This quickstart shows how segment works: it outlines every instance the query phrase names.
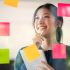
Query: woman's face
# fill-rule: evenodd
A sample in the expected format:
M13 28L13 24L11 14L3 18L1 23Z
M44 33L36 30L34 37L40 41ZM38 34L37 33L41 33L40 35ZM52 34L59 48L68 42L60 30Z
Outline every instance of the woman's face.
M55 20L54 16L50 13L48 9L42 8L38 10L36 16L35 15L35 20L34 25L36 32L44 36L49 36L51 32L52 34L55 30Z

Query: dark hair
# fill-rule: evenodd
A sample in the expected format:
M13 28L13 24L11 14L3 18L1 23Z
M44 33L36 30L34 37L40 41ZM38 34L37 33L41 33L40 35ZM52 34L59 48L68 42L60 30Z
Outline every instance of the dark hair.
M36 10L34 14L34 18L33 18L33 25L34 25L35 17L39 9L43 8L48 9L51 14L55 17L55 19L61 22L61 27L60 28L57 28L57 30L56 31L57 33L56 33L57 36L56 36L57 41L60 42L61 39L61 35L62 35L62 29L61 28L63 23L63 17L60 16L57 16L57 7L56 6L50 3L47 3L40 6ZM60 29L58 30L58 29ZM58 31L58 32L57 32ZM58 34L58 35L57 35Z

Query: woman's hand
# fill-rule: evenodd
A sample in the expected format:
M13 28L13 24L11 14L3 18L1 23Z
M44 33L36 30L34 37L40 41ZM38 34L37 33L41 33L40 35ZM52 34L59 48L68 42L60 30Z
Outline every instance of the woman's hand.
M48 43L46 38L44 37L42 37L41 49L42 48L44 50L48 50Z
M33 38L33 42L38 46L36 47L40 48L40 46L43 50L47 50L48 48L48 46L47 39L39 34L35 34L37 35Z
M47 62L43 61L41 61L38 65L36 70L54 70Z
M33 37L33 41L37 46L39 49L41 47L42 39L40 35L38 34L37 34Z

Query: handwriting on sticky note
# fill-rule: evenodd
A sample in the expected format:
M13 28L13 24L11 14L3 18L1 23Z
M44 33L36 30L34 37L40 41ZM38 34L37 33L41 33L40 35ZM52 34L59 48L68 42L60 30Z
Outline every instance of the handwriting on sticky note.
M53 44L52 47L52 58L55 59L65 59L66 57L66 46L63 44Z
M40 55L40 54L38 50L38 49L34 43L33 45L31 45L23 49L25 55L28 61L31 62L38 58Z

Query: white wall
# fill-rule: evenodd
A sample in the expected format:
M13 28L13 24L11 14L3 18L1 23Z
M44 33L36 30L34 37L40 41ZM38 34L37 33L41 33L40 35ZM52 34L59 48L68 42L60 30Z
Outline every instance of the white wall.
M34 31L32 25L32 20L33 14L36 8L40 5L44 3L49 2L55 3L57 1L55 0L55 2L52 0L53 1L49 0L40 0L42 1L36 0L38 1L19 1L19 4L17 8L12 7L4 5L2 0L1 2L0 0L0 22L10 22L10 36L0 36L0 48L9 48L10 50L10 59L15 59L16 56L19 49L24 46L28 43L31 43L31 40L34 35ZM64 33L63 39L63 43L66 44L70 45L70 35L69 37L70 34L70 30L69 32L70 28L70 25L69 20L70 22L70 17L67 18L66 16L64 19L63 33Z

